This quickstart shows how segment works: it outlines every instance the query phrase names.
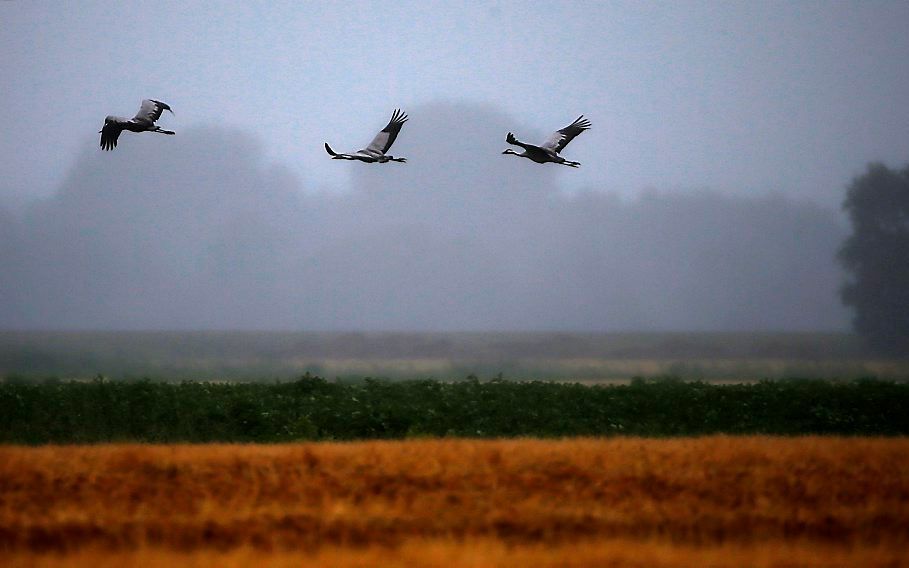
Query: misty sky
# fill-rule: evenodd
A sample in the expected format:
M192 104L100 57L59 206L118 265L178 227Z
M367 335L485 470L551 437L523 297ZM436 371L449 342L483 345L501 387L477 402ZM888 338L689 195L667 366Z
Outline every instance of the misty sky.
M645 2L485 3L162 2L0 2L0 73L4 82L0 142L0 328L412 330L846 330L850 315L837 296L844 276L834 257L848 230L839 208L847 184L873 160L900 167L909 160L909 2ZM583 166L573 169L501 155L509 129L526 141L542 141L583 112L594 124L562 153ZM125 133L113 153L97 148L105 115L133 116L142 98L158 98L175 108L159 122L177 136ZM321 144L346 152L365 146L399 106L411 115L391 152L409 163L367 164L329 160Z
M432 119L406 126L414 144L408 164L357 165L348 192L301 192L296 175L267 161L264 145L240 129L188 127L175 137L134 136L109 154L85 147L57 194L28 208L19 221L9 213L0 233L0 329L255 329L447 331L472 330L649 331L844 330L849 318L836 293L844 278L833 256L847 234L837 210L776 195L734 196L708 191L646 194L632 199L601 191L561 192L559 170L499 155L493 133L507 127L508 116L484 105L437 103L413 108ZM462 146L456 140L471 131L483 134L475 146ZM440 130L454 134L433 144Z
M705 189L749 194L775 192L838 206L846 183L874 159L901 166L909 156L909 2L559 2L530 5L523 2L193 2L83 2L0 1L0 74L3 78L3 103L0 107L0 196L13 200L56 192L81 149L96 146L105 115L133 116L142 98L163 99L177 111L161 123L176 130L217 123L241 128L265 142L267 157L296 174L303 190L344 190L359 165L328 160L321 143L352 150L365 146L396 106L411 111L411 124L429 119L414 110L433 102L466 102L487 105L508 115L508 126L527 141L541 141L583 112L595 125L564 152L584 167L556 173L562 190L595 189L636 196L641 190L682 191ZM394 153L413 152L406 126Z

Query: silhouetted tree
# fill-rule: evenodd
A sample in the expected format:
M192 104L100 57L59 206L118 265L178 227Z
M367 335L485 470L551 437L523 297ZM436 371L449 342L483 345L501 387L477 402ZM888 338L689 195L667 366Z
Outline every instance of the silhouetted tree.
M872 347L909 356L909 166L900 171L891 170L881 163L869 164L865 173L852 181L843 204L851 220L853 232L845 241L839 252L839 260L852 275L852 279L841 290L843 302L856 310L853 324L856 332L865 337Z

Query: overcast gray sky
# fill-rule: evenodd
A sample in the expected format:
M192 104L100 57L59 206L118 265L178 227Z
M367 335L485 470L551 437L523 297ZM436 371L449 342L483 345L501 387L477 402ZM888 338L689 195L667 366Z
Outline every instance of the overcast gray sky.
M508 116L519 138L541 141L583 112L595 125L564 152L584 165L578 170L562 168L555 174L561 190L596 189L632 196L643 190L680 191L707 189L744 194L776 192L837 207L848 181L874 159L901 166L909 156L909 2L443 2L106 2L0 1L0 74L3 84L0 112L0 201L54 193L83 149L98 146L98 131L106 114L132 116L144 97L170 102L177 115L164 117L162 124L177 131L218 122L246 130L265 143L266 158L297 175L302 190L345 190L360 164L328 160L321 143L329 140L337 150L363 147L396 107L411 109L411 124L428 119L413 111L450 101L482 104ZM411 154L406 127L393 153Z
M846 330L850 316L837 295L845 277L834 257L848 229L838 209L847 184L873 160L900 167L909 161L909 2L489 2L242 2L22 2L0 2L0 174L0 328L416 330ZM527 141L541 141L583 113L594 123L562 152L583 165L574 169L501 155L508 129ZM143 98L166 100L177 112L160 120L176 137L124 133L115 152L100 151L98 131L106 115L133 116ZM364 147L397 106L411 114L392 151L410 162L371 165L330 160L321 146L327 140L339 151Z

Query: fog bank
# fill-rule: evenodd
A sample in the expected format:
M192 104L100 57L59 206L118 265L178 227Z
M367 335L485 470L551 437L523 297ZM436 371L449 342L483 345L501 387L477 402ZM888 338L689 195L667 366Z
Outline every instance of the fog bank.
M173 137L124 133L115 152L85 148L58 193L18 214L0 207L0 327L7 329L278 329L323 330L566 330L587 331L664 330L845 330L849 319L836 294L843 276L833 257L847 230L837 211L775 195L737 197L707 191L646 193L635 199L620 199L602 187L568 195L559 186L574 170L501 155L505 131L525 132L524 138L545 137L489 106L439 103L414 108L391 153L408 157L408 164L335 163L350 171L350 187L340 194L310 192L286 168L265 162L262 143L241 130L219 127L186 127ZM330 140L335 148L354 149L370 140L369 129L361 141Z

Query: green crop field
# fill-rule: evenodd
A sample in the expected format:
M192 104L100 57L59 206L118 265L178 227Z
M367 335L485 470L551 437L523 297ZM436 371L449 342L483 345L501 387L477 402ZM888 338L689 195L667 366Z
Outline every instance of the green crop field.
M909 384L867 379L837 382L806 379L735 384L714 384L673 380L635 380L627 385L588 385L547 382L481 381L473 377L455 382L366 380L354 382L335 382L309 376L288 383L177 383L92 381L88 382L8 383L0 385L0 443L95 443L117 441L154 442L264 442L423 437L549 437L635 435L646 436L688 436L714 434L768 434L909 435Z
M855 336L844 334L671 333L653 334L453 333L419 334L409 333L73 332L1 332L0 341L0 443L14 443L278 441L451 436L488 437L526 436L701 435L716 433L890 435L908 434L909 359L880 359L864 351ZM674 377L661 380L633 377Z

